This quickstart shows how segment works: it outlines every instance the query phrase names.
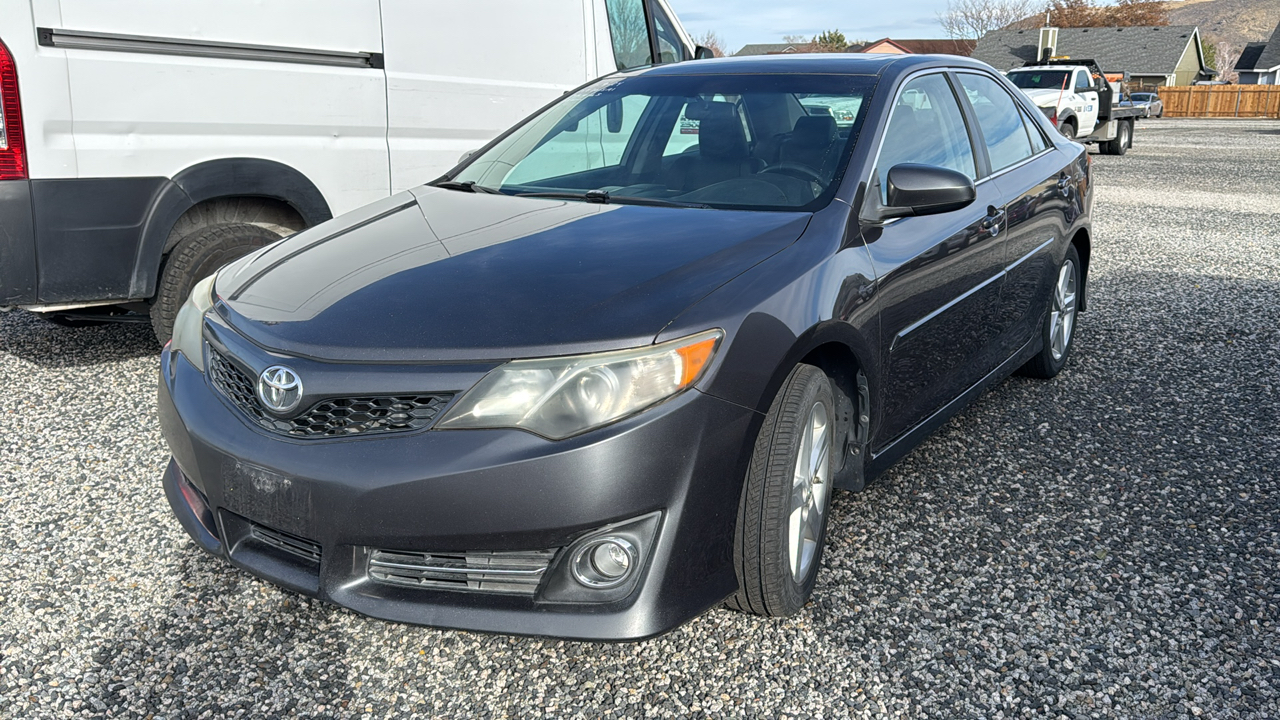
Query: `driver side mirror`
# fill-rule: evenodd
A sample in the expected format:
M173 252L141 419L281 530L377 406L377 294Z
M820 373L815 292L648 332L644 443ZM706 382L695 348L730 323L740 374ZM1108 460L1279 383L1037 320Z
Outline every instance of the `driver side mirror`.
M879 188L873 188L867 197L867 211L863 213L863 219L873 223L894 218L937 214L959 210L973 203L976 197L976 189L973 181L966 175L946 168L914 163L904 163L892 167L887 174L885 196L886 202L881 204Z
M699 46L695 47L694 58L695 60L710 59L715 57L714 51L704 46Z

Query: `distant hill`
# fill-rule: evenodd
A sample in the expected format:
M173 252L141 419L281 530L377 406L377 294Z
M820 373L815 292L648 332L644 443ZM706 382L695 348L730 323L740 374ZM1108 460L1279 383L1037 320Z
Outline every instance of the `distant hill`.
M1280 22L1280 0L1182 0L1166 3L1170 13L1170 25L1198 25L1206 42L1226 41L1240 48L1249 42L1266 40Z

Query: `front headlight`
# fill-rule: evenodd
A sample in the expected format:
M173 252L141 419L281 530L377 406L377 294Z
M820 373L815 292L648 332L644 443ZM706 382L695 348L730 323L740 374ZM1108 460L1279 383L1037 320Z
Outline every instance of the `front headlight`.
M452 408L437 426L442 429L521 428L556 441L609 424L667 399L693 385L703 374L724 335L718 328L665 343L635 349L580 356L513 361L491 371Z
M171 350L180 353L198 369L204 373L204 361L202 343L203 316L213 306L216 273L197 283L193 288L190 296L180 309L176 317L171 342Z

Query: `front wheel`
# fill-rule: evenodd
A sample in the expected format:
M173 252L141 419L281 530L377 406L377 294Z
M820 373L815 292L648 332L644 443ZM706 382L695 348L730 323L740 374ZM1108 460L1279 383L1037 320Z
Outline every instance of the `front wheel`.
M280 239L280 234L260 226L246 223L228 223L199 228L179 240L168 257L161 272L156 296L151 307L151 319L154 331L161 344L170 338L178 311L186 301L194 285L233 260Z
M1072 244L1058 272L1050 294L1049 305L1041 331L1043 343L1042 350L1019 370L1020 375L1046 379L1056 376L1065 365L1073 345L1075 324L1082 277L1079 254Z
M1075 122L1072 120L1067 120L1060 123L1059 129L1062 135L1069 140L1075 140L1077 133L1077 128Z
M759 615L778 617L796 614L809 599L820 567L832 491L833 456L837 447L835 403L831 384L824 372L816 367L802 364L793 369L767 414L755 445L748 475L740 499L736 531L734 556L740 589L726 602L730 608Z

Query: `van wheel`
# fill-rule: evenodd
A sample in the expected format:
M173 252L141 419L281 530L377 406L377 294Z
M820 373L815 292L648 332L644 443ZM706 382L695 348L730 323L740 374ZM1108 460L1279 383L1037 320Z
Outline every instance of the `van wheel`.
M229 223L200 228L181 238L170 253L161 270L157 292L151 307L151 324L158 340L163 343L170 339L177 313L188 297L194 285L226 264L255 250L281 239L280 234L259 226L246 223Z
M833 485L831 476L836 443L836 411L831 383L823 371L814 366L801 364L791 372L767 414L756 443L740 501L734 543L734 558L740 589L725 603L732 609L772 617L790 616L801 610L811 594L821 562Z

